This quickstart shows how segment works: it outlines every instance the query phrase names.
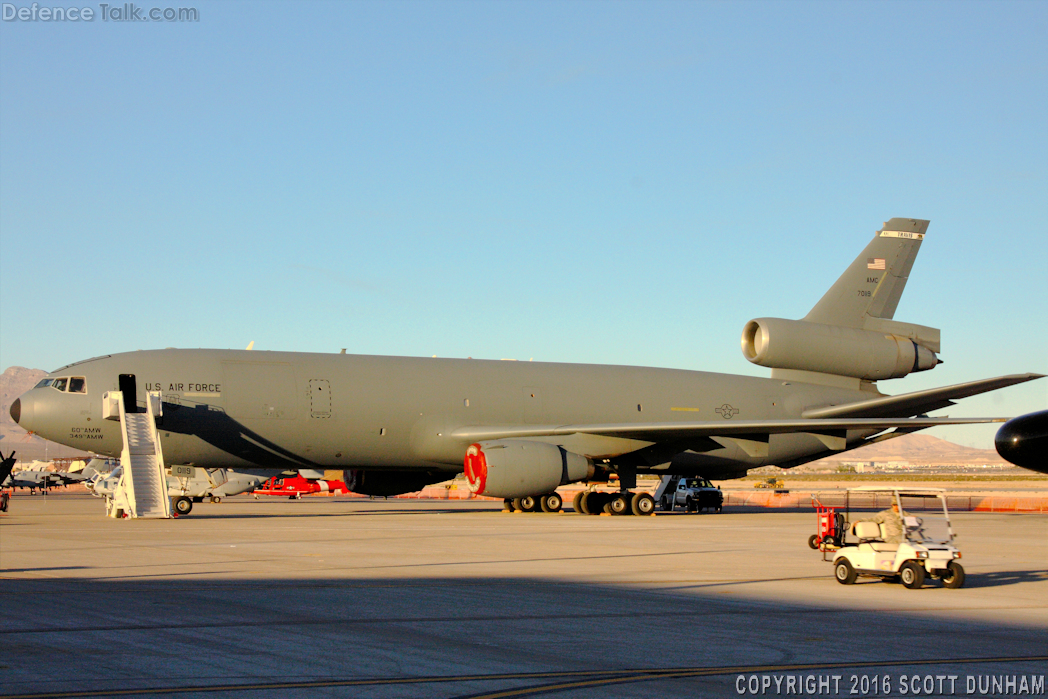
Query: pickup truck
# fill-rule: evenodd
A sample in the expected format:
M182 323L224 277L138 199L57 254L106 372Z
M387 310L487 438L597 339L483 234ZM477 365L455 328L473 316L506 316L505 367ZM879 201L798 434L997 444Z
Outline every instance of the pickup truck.
M723 495L719 487L714 487L707 478L699 477L664 476L662 483L656 492L656 499L660 504L663 511L672 511L677 507L684 507L687 512L710 510L716 512L721 512L723 501Z

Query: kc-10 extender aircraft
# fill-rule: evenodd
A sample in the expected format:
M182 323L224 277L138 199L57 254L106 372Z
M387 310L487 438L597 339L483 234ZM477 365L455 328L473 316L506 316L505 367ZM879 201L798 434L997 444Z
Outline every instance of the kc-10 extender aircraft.
M163 393L158 428L166 463L273 475L275 471L343 469L349 489L362 494L387 495L413 491L464 471L471 491L506 499L509 508L557 510L562 504L554 489L570 482L604 480L616 472L622 490L616 494L592 493L574 504L583 512L648 513L655 506L649 495L632 493L638 473L699 475L714 479L734 478L762 465L794 466L838 452L937 425L979 423L1003 420L931 418L926 413L952 405L954 400L1042 377L1036 374L1011 375L893 396L881 394L877 382L935 368L940 350L940 330L892 320L927 229L928 220L890 219L812 310L801 321L762 317L745 324L741 348L748 361L771 369L771 379L657 368L525 362L195 349L171 349L107 355L61 367L10 406L13 419L25 428L55 442L113 457L122 449L121 425L102 418L102 393L120 390L127 410L142 410L149 390Z

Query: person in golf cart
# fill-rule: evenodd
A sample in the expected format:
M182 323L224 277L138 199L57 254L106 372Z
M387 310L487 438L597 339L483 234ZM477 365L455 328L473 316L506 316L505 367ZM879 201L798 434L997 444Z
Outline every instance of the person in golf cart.
M900 511L898 501L893 499L891 507L878 513L871 518L858 521L871 522L883 525L884 539L884 543L901 543L904 538L904 529L902 515Z

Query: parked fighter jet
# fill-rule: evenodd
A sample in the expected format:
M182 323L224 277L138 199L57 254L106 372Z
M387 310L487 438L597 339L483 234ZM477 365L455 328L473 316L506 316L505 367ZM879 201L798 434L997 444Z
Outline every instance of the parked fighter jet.
M581 503L583 511L649 512L655 507L650 495L632 493L638 472L732 478L764 464L791 467L866 444L938 425L1004 421L987 418L930 418L926 414L953 404L954 400L1039 378L1037 374L1010 375L892 396L881 393L877 382L932 369L941 361L938 329L892 320L929 222L915 219L891 219L803 319L758 318L745 324L741 350L748 361L771 369L771 379L640 367L220 350L158 350L109 355L62 366L10 406L14 421L48 439L101 454L118 455L122 447L120 424L101 417L103 392L120 391L128 411L142 410L149 391L163 394L158 427L166 463L273 472L306 468L345 470L348 489L361 494L386 495L414 491L464 471L473 493L506 498L508 507L560 509L555 489L562 484L619 476L620 492L599 503Z
M52 488L81 482L86 479L79 474L62 471L47 471L42 468L28 469L13 474L13 467L15 463L13 451L10 456L0 461L0 488L24 488L29 489L31 494L38 490L46 491Z

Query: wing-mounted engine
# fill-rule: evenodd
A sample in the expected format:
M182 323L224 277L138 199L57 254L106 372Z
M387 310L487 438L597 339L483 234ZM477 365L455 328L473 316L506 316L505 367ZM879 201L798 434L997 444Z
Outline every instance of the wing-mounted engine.
M871 317L864 328L843 327L807 321L772 318L758 318L745 325L741 341L743 354L751 362L768 368L796 370L851 377L869 381L904 377L910 373L932 369L940 362L936 354L939 350L939 333L937 329Z
M505 439L479 442L470 445L465 456L464 470L470 490L475 494L503 498L515 498L550 493L560 485L585 479L593 474L594 468L587 458L549 443L526 440Z

